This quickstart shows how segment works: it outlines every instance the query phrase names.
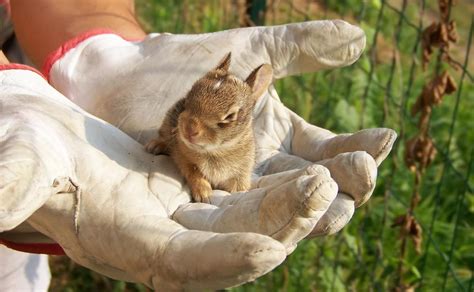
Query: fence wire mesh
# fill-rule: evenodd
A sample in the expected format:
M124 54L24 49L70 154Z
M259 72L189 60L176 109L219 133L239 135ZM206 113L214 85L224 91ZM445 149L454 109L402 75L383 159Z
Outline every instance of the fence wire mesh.
M427 291L474 291L474 203L473 192L474 116L470 110L474 108L472 35L474 4L468 0L461 1L389 0L331 0L321 1L299 0L257 0L209 1L187 0L178 1L138 0L136 6L142 22L149 31L180 33L199 33L258 24L271 25L310 20L340 18L362 27L367 36L367 47L359 61L350 67L287 78L277 81L276 88L285 104L312 123L336 132L351 132L370 127L388 127L396 130L399 136L391 155L381 166L376 189L372 198L366 205L357 210L350 224L336 235L304 241L282 266L262 278L233 290L238 291L408 291L413 289ZM143 290L140 286L128 286L124 289Z

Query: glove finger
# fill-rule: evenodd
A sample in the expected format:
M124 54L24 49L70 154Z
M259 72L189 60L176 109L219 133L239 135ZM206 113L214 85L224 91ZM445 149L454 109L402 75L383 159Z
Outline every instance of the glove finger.
M265 186L273 184L278 185L278 181L283 180L286 176L294 177L301 173L308 172L315 165L324 165L329 171L331 176L338 185L339 191L350 195L355 201L355 206L358 207L365 203L371 196L375 187L377 174L377 166L375 161L370 155L363 151L357 151L355 152L341 153L332 158L313 163L296 156L281 152L269 158L265 161L264 165L260 166L260 171L265 175L254 180L253 185L258 186Z
M310 164L309 166L300 168L292 169L267 175L255 177L252 181L251 189L260 188L265 188L269 190L277 187L284 183L305 175L329 175L328 170L315 164Z
M357 151L355 152L341 153L333 158L316 162L329 169L332 178L337 182L340 192L350 195L355 202L355 206L356 208L368 201L372 194L376 185L377 167L375 160L370 155L363 151Z
M266 52L274 69L275 78L282 78L286 76L317 71L323 69L345 66L352 64L359 58L365 46L365 34L361 29L346 22L341 20L329 20L327 21L314 21L269 27L255 28L248 29L250 32L240 31L247 36L249 43L244 50L235 50L241 52L243 60L252 60L251 55L255 55L255 52Z
M173 219L187 228L218 232L253 232L267 235L283 243L289 253L295 248L297 243L309 233L330 205L337 193L337 184L331 179L327 170L321 171L322 167L314 167L316 175L304 175L276 187L255 189L248 192L229 196L223 199L218 207L205 204L189 204L183 205L173 214Z
M327 211L323 216L318 222L312 232L307 236L310 238L312 237L333 234L338 232L349 222L353 215L355 210L354 204L354 200L349 196L343 193L339 193Z
M256 152L257 161L261 162L266 160L280 150L290 153L310 161L318 161L334 157L339 153L359 151L364 151L370 154L375 160L378 166L387 157L390 152L397 137L396 132L391 129L385 128L381 128L365 129L352 134L345 134L337 135L325 129L310 124L293 112L280 102L274 87L270 87L267 95L259 99L254 110L254 130L256 138Z
M235 65L235 71L240 75L264 63L270 63L273 68L275 78L282 78L286 76L345 66L352 64L359 58L365 47L365 35L363 30L342 20L325 20L323 21L312 21L275 26L243 28L209 34L193 35L158 35L153 38L161 38L160 42L151 41L158 51L163 45L168 49L181 47L181 51L170 51L171 56L182 51L183 46L188 47L195 54L207 55L207 57L216 56L216 62L226 53L232 51L233 59L237 61Z
M190 290L195 291L220 289L238 285L250 281L270 271L283 262L286 256L285 248L277 241L263 235L248 233L236 233L220 234L198 231L184 231L173 236L165 249L162 257L152 264L162 267L165 271L159 274L164 276L173 275L172 281L158 276L152 277L153 287L156 291L175 291Z
M312 161L317 161L334 157L340 153L359 151L364 151L372 156L378 165L388 156L397 137L395 131L387 128L381 128L365 129L352 134L344 134L332 136L321 136L321 129L306 122L301 119L295 126L295 131L292 143L292 153L305 159Z

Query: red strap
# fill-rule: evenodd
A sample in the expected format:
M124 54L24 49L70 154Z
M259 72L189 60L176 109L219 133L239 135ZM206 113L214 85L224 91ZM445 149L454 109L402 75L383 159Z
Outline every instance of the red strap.
M3 239L0 239L0 243L12 249L23 252L30 253L40 254L59 255L65 255L64 251L60 245L56 243L17 243Z

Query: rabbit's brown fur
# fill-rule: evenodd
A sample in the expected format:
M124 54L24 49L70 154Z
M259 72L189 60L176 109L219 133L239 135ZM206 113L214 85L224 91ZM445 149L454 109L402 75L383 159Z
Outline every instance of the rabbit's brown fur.
M257 67L244 82L228 72L231 58L230 52L216 68L209 72L194 84L188 94L169 111L158 133L158 137L150 141L146 146L146 150L155 154L169 154L190 186L193 198L196 202L207 202L213 188L221 189L230 192L249 190L251 173L254 165L255 155L255 146L252 125L252 112L257 100L268 87L272 78L272 70L270 66L265 64Z

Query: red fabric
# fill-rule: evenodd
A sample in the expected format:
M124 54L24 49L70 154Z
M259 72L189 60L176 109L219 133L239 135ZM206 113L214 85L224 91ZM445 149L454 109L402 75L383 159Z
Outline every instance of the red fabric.
M96 29L89 31L79 35L67 41L63 44L57 49L48 55L42 68L42 72L49 82L50 78L50 71L53 65L57 60L61 58L70 50L76 47L80 43L91 37L102 34L115 34L121 37L126 40L131 41L141 41L134 39L128 39L121 36L116 33L112 30L108 29Z
M8 240L0 239L0 243L12 249L23 252L39 254L60 255L65 255L64 251L59 244L53 243L16 243Z
M6 64L0 65L0 70L13 70L17 69L22 70L28 70L36 73L46 79L43 74L42 74L36 69L32 67L22 64L12 63L8 63L10 64Z

